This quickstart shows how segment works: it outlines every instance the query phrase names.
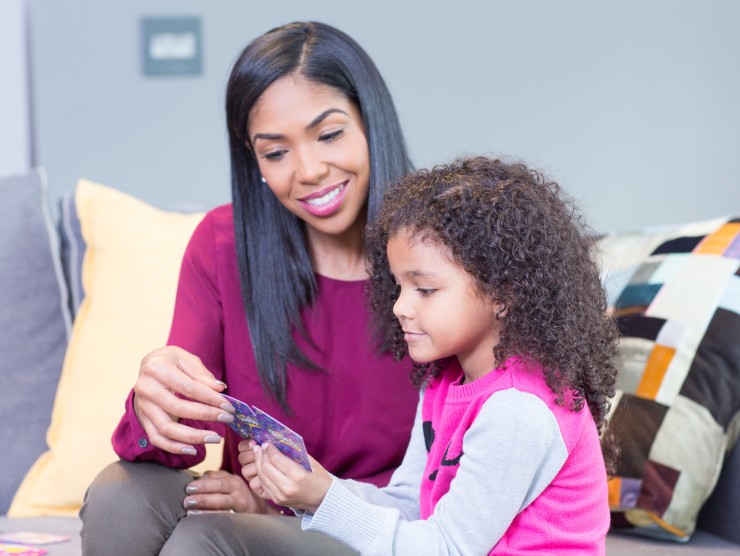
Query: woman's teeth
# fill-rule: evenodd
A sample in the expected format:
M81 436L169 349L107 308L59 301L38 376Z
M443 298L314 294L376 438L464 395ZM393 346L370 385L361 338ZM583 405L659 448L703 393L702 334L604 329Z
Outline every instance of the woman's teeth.
M326 204L330 202L339 195L345 186L341 184L341 186L334 189L328 193L320 197L309 199L305 202L313 206L321 206Z

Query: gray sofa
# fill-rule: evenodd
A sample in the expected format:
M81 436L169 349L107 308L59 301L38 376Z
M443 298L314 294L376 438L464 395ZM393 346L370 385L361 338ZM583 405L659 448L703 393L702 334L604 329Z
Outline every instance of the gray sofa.
M79 520L75 518L40 517L17 519L5 517L15 492L29 469L46 448L45 439L71 325L68 290L60 262L58 242L44 190L42 174L35 172L31 175L0 179L0 195L4 196L0 208L0 307L0 376L5 387L0 388L0 443L3 447L3 464L0 468L0 532L27 530L68 535L71 541L49 546L49 554L80 554Z
M16 489L31 466L46 448L44 440L67 343L75 304L79 302L79 268L81 253L64 250L57 224L53 223L41 174L0 180L0 192L4 201L0 205L0 310L0 376L5 387L0 390L0 444L5 455L0 471L0 532L26 530L70 535L70 542L47 546L50 555L80 554L79 519L42 516L26 518L10 518L5 516ZM697 531L687 543L652 540L615 531L609 534L607 541L607 555L652 555L740 555L740 447L736 446L727 457L717 486L701 512Z

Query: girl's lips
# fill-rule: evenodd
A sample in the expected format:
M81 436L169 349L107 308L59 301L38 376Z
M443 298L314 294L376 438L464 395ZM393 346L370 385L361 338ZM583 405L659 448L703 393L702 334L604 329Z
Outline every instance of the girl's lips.
M347 180L335 186L332 186L306 196L298 200L306 211L315 216L328 216L333 214L340 209L347 190Z
M404 332L404 341L408 343L408 342L417 340L423 336L425 335L421 333L409 332Z

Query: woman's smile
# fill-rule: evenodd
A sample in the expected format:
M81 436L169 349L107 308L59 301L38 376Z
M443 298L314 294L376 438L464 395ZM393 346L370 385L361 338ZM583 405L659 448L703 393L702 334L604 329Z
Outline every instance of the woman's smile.
M345 197L348 183L348 179L340 184L324 188L309 195L303 197L298 200L308 212L315 216L329 216L339 210Z

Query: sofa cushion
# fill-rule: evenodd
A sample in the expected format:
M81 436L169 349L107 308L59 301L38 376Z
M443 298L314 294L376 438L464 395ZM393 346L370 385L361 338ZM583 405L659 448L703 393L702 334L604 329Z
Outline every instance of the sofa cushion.
M740 443L735 442L734 446L726 458L717 484L712 494L703 507L698 520L698 527L732 541L740 546L740 485Z
M634 535L628 535L621 532L611 532L606 539L606 556L737 556L740 552L740 546L729 541L698 529L687 543L670 543L656 539L640 538Z
M82 273L84 295L75 319L56 398L48 434L49 450L42 454L26 476L13 501L9 516L76 515L87 487L103 466L117 459L111 447L111 435L123 412L125 399L135 381L142 357L149 351L166 343L172 313L181 258L192 231L202 218L202 213L184 214L159 210L116 190L83 180L76 186L75 205L85 245ZM219 454L214 455L205 465L212 468L220 465Z
M699 511L715 487L728 448L735 437L740 409L740 232L740 219L720 218L676 227L647 229L632 233L610 234L599 241L604 279L621 331L618 394L610 414L609 427L620 438L621 454L615 478L609 483L614 528L625 527L642 534L685 541L694 532Z
M3 533L18 532L33 532L66 536L70 539L67 541L33 547L40 555L48 552L48 556L78 556L82 554L81 539L80 534L82 523L79 518L46 517L22 518L10 518L0 516L0 529ZM3 553L0 549L0 556L13 554L20 555L26 554L30 556L38 553L24 552L17 552Z
M0 378L3 386L0 391L0 445L4 460L0 468L0 514L6 512L13 496L26 471L45 448L45 433L50 421L51 409L66 347L69 324L66 289L62 276L48 206L45 182L38 171L28 175L0 179L0 316Z

